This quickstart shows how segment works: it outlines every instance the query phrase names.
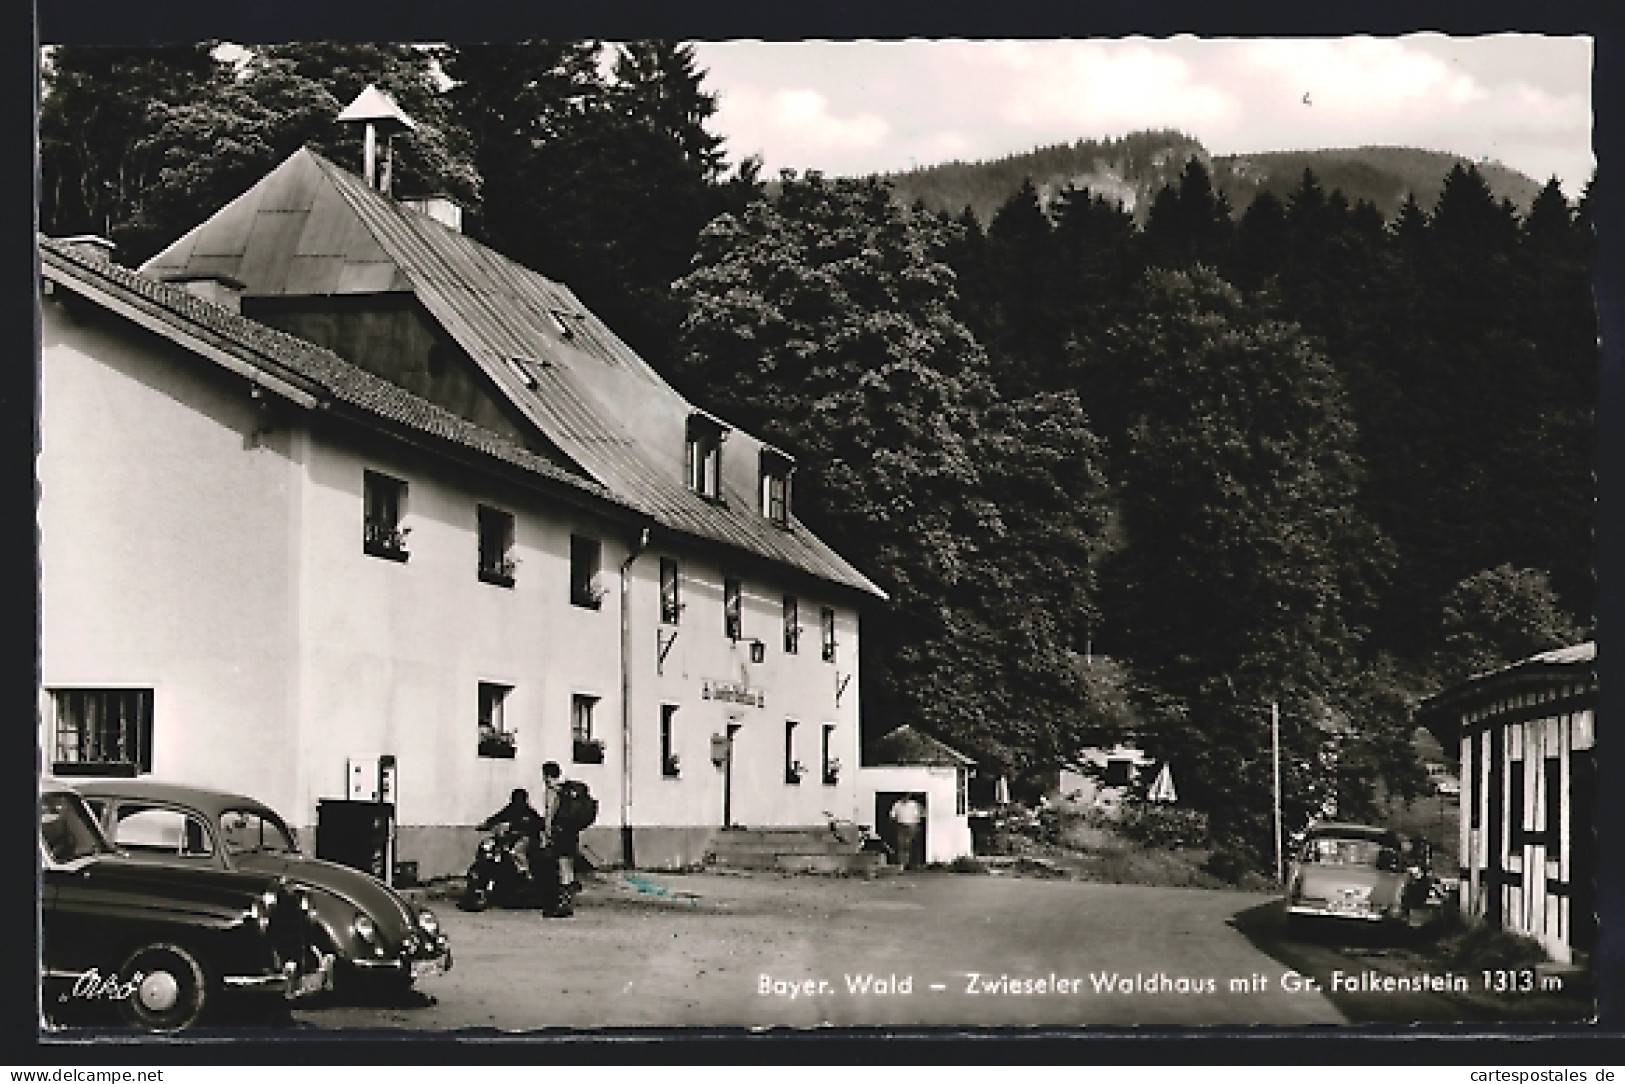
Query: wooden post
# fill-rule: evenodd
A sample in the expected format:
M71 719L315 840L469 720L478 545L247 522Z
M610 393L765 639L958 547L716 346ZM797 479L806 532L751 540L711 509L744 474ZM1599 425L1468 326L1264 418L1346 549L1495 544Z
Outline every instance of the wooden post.
M1274 831L1277 883L1283 882L1284 878L1282 824L1281 773L1279 719L1278 702L1271 702L1271 730L1273 777Z

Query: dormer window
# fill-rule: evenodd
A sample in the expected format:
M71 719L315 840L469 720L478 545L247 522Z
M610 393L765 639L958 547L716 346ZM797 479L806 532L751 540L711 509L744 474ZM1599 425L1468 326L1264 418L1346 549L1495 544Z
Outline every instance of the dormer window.
M714 500L721 498L720 450L727 429L710 416L697 413L689 417L686 436L685 481L688 487L702 496Z
M788 528L790 515L790 479L794 469L793 462L788 456L776 449L763 446L760 457L760 511L763 516L779 526Z

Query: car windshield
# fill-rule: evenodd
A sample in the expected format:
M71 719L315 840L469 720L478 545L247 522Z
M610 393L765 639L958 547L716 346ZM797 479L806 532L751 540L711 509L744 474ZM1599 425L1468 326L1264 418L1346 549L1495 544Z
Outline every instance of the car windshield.
M297 849L280 821L258 810L246 809L229 809L221 813L219 821L222 842L229 856L255 853L296 853Z
M114 853L114 849L107 841L77 795L58 793L47 793L41 797L40 837L52 861L60 864L67 864L83 858Z
M1397 850L1377 840L1341 837L1318 837L1307 841L1303 861L1314 864L1365 867L1383 870L1397 869Z

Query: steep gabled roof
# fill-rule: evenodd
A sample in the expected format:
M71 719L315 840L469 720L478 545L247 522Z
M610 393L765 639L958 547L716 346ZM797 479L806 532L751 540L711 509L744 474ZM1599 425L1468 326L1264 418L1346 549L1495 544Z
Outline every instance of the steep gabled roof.
M684 485L683 461L686 420L699 412L574 297L569 290L429 217L395 202L314 152L302 148L243 195L147 263L142 271L159 278L222 273L246 283L248 296L410 293L547 439L588 475L669 530L739 549L883 599L886 594L793 518L787 529L759 514L753 466L765 444L748 434L731 429L724 459L743 456L751 471L724 470L721 501L709 500Z
M638 513L597 483L574 474L501 435L474 424L303 339L243 317L180 288L157 281L102 259L91 258L59 240L39 238L43 277L217 361L227 364L305 406L334 405L393 427L407 430L520 470L584 500L614 508L634 517Z
M936 766L959 767L975 765L974 760L938 739L917 731L905 724L889 732L875 743L874 758L865 766Z

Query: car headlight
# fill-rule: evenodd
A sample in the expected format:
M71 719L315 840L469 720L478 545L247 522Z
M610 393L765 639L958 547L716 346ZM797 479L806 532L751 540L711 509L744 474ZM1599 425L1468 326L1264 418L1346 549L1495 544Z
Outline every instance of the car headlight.
M367 915L363 913L358 913L352 923L352 928L359 939L370 944L377 944L377 930L374 921Z
M431 910L426 908L418 910L418 923L420 928L432 938L438 934L440 929L438 919Z
M272 915L277 905L277 895L275 891L268 889L252 902L250 909L250 915L262 933L268 930Z

